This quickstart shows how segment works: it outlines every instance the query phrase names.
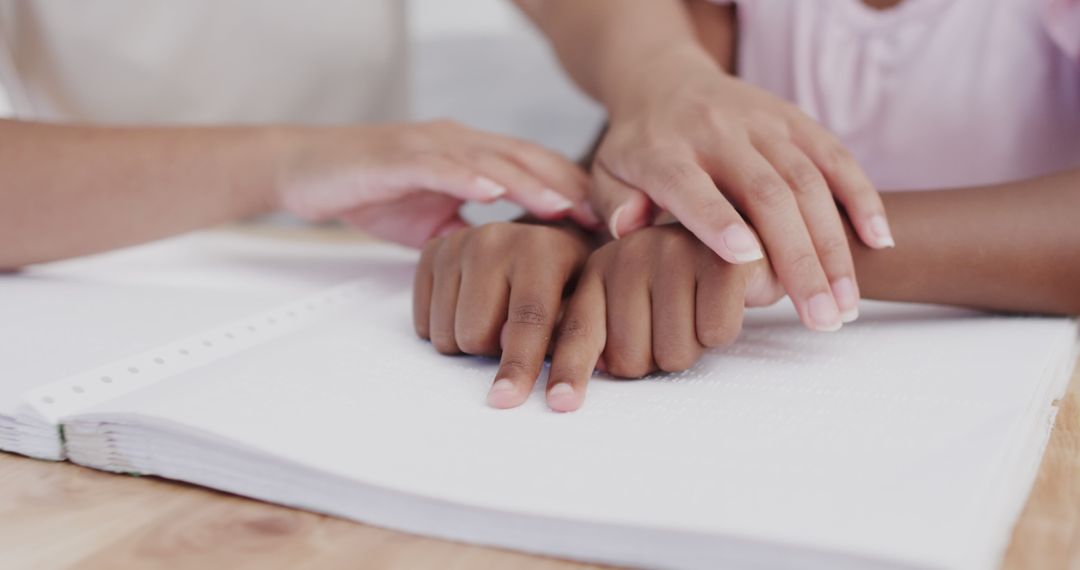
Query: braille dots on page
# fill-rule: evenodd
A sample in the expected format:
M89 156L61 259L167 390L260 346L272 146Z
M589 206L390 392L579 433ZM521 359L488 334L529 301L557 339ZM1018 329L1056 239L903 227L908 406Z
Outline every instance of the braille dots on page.
M47 417L55 419L80 409L106 401L194 368L199 367L299 329L344 309L369 288L365 280L360 280L337 286L309 296L299 301L173 342L53 383L27 393L26 402Z

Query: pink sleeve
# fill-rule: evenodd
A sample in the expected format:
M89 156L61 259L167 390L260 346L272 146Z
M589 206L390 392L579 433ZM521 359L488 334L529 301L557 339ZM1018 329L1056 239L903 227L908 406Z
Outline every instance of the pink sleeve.
M1041 0L1041 7L1040 14L1049 35L1062 51L1075 62L1080 64L1080 0Z

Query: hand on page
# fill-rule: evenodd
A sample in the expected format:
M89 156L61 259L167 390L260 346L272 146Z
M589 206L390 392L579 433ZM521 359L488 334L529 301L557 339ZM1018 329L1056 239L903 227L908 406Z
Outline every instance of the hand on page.
M783 294L766 262L734 266L723 261L684 228L674 225L647 228L589 253L588 241L574 230L519 224L496 224L461 231L426 246L417 273L414 302L414 320L419 336L431 339L437 349L448 354L502 355L489 395L491 406L508 409L524 402L538 379L546 354L553 354L546 400L554 411L573 411L583 403L587 381L598 364L616 377L635 378L656 370L679 371L692 365L704 349L729 343L739 332L744 306L772 304ZM567 302L562 296L577 281Z
M501 362L490 401L495 407L509 407L522 403L540 373L561 308L564 293L584 264L591 249L589 240L577 229L517 223L494 223L457 232L431 242L424 248L417 271L414 289L414 325L419 336L429 340L442 353L500 356ZM508 382L512 389L503 391Z
M758 260L766 253L807 327L832 331L856 315L859 294L847 239L836 200L842 205L862 240L874 249L893 245L881 199L856 162L833 136L791 104L722 72L701 50L674 50L643 62L635 71L636 82L619 92L618 100L610 106L610 126L599 146L593 168L592 204L616 237L649 225L654 205L668 211L715 252L731 264Z
M583 404L587 383L598 360L611 376L634 379L655 371L676 372L692 367L705 349L731 344L740 333L744 307L773 304L783 293L765 261L736 265L724 262L687 230L677 224L649 227L601 247L591 255L564 310L553 347L547 392L548 406L558 411L573 411Z
M283 146L286 157L278 181L279 202L290 211L309 220L341 219L408 245L422 245L428 238L464 225L456 211L464 201L490 202L502 198L516 202L538 219L551 220L569 217L582 225L593 225L598 221L585 200L587 177L574 163L556 153L529 142L472 129L447 121L398 125L345 127L333 129L288 129Z

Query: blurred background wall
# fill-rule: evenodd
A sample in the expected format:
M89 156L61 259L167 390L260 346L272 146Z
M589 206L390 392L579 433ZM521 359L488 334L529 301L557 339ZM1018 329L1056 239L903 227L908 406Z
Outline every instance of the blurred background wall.
M539 34L508 0L410 0L410 19L414 50L412 58L414 116L421 119L443 116L455 118L473 126L533 139L575 157L584 151L601 121L600 109L576 90L558 67L555 59Z
M0 85L0 117L6 117L10 115L10 105L8 101L6 93L5 93L2 85Z

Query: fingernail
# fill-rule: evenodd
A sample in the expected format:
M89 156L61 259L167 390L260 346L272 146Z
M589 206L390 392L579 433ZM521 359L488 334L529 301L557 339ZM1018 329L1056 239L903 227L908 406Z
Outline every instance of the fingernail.
M609 219L608 226L609 224L609 231L614 239L619 239L618 224L619 217L626 207L625 204L616 208Z
M491 387L487 397L487 401L490 406L497 408L507 408L517 405L516 390L514 383L509 379L504 378L496 381Z
M859 298L857 289L853 280L848 277L844 277L833 282L831 286L835 301L839 308L840 312L840 318L843 323L848 323L852 322L858 318L859 312L858 308Z
M574 205L571 201L562 195L555 191L550 189L546 189L541 192L540 199L545 205L545 207L555 212L560 212L572 209Z
M841 319L836 302L831 294L827 293L819 293L810 299L808 305L808 310L812 326L817 330L825 332L837 331L842 325Z
M547 399L549 407L555 411L564 412L573 411L577 405L574 389L570 384L564 382L554 385L548 392Z
M764 255L762 250L756 239L750 231L744 226L740 224L733 224L723 231L721 235L723 242L734 258L736 262L741 263L749 262L762 259Z
M885 217L881 215L875 215L870 220L869 225L871 232L877 240L877 247L882 248L891 248L896 246L888 223Z
M494 199L498 198L506 194L507 190L505 187L488 178L482 176L476 178L475 184L478 189L487 194L489 198Z

